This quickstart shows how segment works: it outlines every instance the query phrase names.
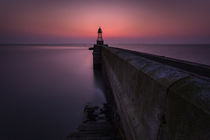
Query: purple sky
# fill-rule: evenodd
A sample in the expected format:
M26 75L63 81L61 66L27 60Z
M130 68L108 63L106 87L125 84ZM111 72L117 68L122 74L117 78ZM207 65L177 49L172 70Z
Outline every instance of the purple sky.
M210 43L210 0L175 0L171 1L167 0L56 0L0 0L0 43L93 43L96 38L96 34L98 26L102 26L104 38L107 43Z

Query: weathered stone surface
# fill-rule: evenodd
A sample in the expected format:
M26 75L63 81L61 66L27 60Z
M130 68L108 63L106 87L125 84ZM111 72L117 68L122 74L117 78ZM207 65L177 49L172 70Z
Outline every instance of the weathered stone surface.
M101 108L98 106L85 105L84 112L86 115L86 117L82 124L80 125L74 133L72 133L68 136L67 137L68 140L119 140L117 131L111 122L109 118L109 115L111 112L112 111L108 104L103 104L105 105Z
M107 73L114 95L118 107L118 111L123 122L122 123L125 130L127 139L136 139L151 140L180 139L180 140L184 139L194 140L199 138L203 140L209 136L210 121L210 117L209 113L210 109L210 99L209 101L210 91L209 86L210 84L207 80L196 77L190 73L175 67L169 66L132 53L128 51L122 51L119 49L103 47L102 50L102 63ZM199 119L196 119L191 112L194 112ZM180 117L180 119L176 119L179 115L185 117ZM187 118L192 118L191 121L187 121ZM201 122L202 126L198 126ZM182 126L183 123L187 125ZM190 136L192 132L194 135Z
M167 116L168 121L168 125L169 131L168 136L170 140L177 140L175 139L184 140L188 139L191 140L206 140L210 138L210 82L205 81L196 77L191 76L181 80L172 85L169 89L168 106L168 118Z
M71 134L67 139L72 140L115 140L114 136L114 132L112 127L109 123L105 122L105 123L92 122L88 122L88 123L83 124L77 129L80 131Z

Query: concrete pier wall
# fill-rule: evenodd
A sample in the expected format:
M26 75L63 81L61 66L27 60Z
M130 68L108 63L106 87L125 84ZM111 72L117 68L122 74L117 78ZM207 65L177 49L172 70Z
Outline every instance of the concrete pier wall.
M206 140L210 138L210 85L209 78L188 72L177 67L164 64L144 56L139 53L133 53L129 51L108 47L101 47L101 56L100 60L103 68L107 75L112 89L117 107L117 112L119 113L122 125L126 135L126 139L131 140L202 140ZM207 70L205 71L209 72L208 67Z

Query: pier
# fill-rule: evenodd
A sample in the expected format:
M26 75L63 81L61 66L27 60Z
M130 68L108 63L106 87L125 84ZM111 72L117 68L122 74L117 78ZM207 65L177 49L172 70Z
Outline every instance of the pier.
M136 52L112 47L100 46L96 46L101 48L101 63L103 70L107 76L111 86L115 101L117 105L117 110L125 133L126 139L130 139L137 140L141 139L146 140L204 140L209 139L210 135L210 82L209 77L210 67L208 66L169 58Z
M116 113L119 118L114 120L118 120L120 124L120 131L123 132L123 139L130 140L206 140L210 138L210 66L199 64L160 56L127 50L108 46L103 44L103 42L97 42L92 49L93 49L93 61L94 69L101 69L108 82L111 89L111 93L113 96L113 100L116 105Z

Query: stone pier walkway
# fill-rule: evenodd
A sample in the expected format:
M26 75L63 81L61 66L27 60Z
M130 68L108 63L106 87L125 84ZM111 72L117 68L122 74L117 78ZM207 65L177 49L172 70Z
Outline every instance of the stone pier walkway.
M87 122L89 123L85 123L79 126L78 131L79 132L72 133L68 138L68 140L115 140L115 136L114 131L111 125L107 122Z
M76 132L70 134L67 138L67 140L116 140L117 138L117 134L115 134L116 132L113 126L110 122L110 118L109 120L110 114L109 107L106 105L104 105L104 107L100 109L98 106L94 106L92 107L86 106L84 110L84 111L86 114L86 120L84 120L82 124L78 127Z

